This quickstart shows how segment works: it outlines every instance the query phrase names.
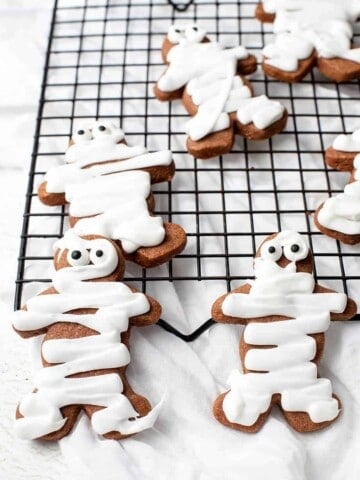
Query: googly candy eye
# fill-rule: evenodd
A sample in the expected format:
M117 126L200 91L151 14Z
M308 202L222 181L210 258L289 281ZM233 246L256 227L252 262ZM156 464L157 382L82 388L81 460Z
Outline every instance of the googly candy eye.
M82 250L76 249L72 249L74 250L69 250L67 254L67 262L72 266L84 266L89 265L90 261L89 254L88 250L84 249Z
M79 127L74 133L72 137L72 140L76 143L83 143L92 140L93 136L91 130L88 128L83 127Z
M110 135L113 133L113 126L110 122L102 121L99 121L95 122L92 129L92 133L94 138L97 138L105 136Z
M99 239L100 240L95 240L91 242L91 248L89 257L91 262L95 265L107 263L113 257L117 258L117 254L113 246L110 242Z
M282 254L282 250L281 245L280 245L275 241L270 240L270 241L264 243L261 248L260 255L261 253L261 258L265 260L269 260L275 262L279 260L281 258Z
M178 44L183 37L184 39L184 28L180 26L176 25L171 25L169 28L167 37L170 42L174 44Z
M295 239L291 241L284 246L284 254L287 259L293 262L296 262L301 260L307 257L309 250L309 249L303 240L299 238L300 239Z
M194 42L200 43L204 38L206 34L206 31L202 28L195 24L190 24L192 25L187 25L185 28L185 36L187 40Z
M96 264L103 263L107 260L108 253L107 249L102 246L103 245L100 245L96 246L90 250L90 259L93 264Z

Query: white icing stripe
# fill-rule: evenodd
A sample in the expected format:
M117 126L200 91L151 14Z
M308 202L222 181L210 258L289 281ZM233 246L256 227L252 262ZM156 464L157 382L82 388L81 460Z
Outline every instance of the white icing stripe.
M346 304L346 294L328 293L317 294L311 293L307 294L289 295L285 298L281 294L277 295L250 295L238 293L234 293L229 295L224 302L223 307L223 311L226 315L230 315L230 312L236 311L237 316L244 318L253 318L271 315L296 316L303 312L305 303L309 312L316 312L320 308L328 308L332 311L338 313L342 312L344 304ZM339 295L341 295L343 300L342 303L339 303Z
M56 431L63 427L66 421L62 416L60 409L65 406L84 404L105 407L92 415L91 422L94 430L101 435L115 430L128 435L152 426L158 414L158 408L141 419L123 392L123 386L120 376L112 373L78 378L67 378L71 375L105 369L120 368L130 363L130 355L126 346L121 343L121 333L128 329L130 317L148 312L150 306L146 296L140 293L134 293L126 285L119 282L105 282L97 283L85 282L99 277L99 271L105 276L110 275L116 267L118 258L116 250L108 240L97 240L89 241L78 239L71 234L61 241L61 247L79 252L86 248L96 252L103 250L98 265L77 265L61 269L54 274L54 286L60 293L36 296L27 303L27 311L19 311L14 314L14 328L23 331L31 331L50 326L58 322L75 323L93 329L98 334L79 338L45 340L42 346L42 355L45 361L57 364L42 369L35 377L35 387L37 391L27 395L19 405L19 410L23 418L16 421L17 433L24 438L33 439ZM95 313L83 315L64 313L79 308L97 308Z
M252 346L246 353L244 361L245 367L252 372L244 374L237 371L233 372L229 379L230 391L225 397L223 407L225 414L229 421L248 426L254 425L260 415L268 410L274 394L280 394L283 409L290 412L307 412L314 423L333 420L339 413L338 401L333 398L330 380L318 378L316 364L312 362L316 355L316 342L310 335L326 332L330 323L330 312L343 313L347 304L346 294L334 293L313 293L314 279L310 273L296 272L296 262L308 256L308 249L300 235L293 232L282 232L274 238L264 243L261 249L261 256L255 259L255 281L249 281L251 288L249 294L231 293L227 296L222 306L223 313L232 317L252 319L283 315L289 320L262 322L252 321L245 327L243 339L246 344ZM283 254L292 262L286 268L282 268L276 263Z
M116 240L121 240L122 248L128 253L132 253L140 247L149 247L161 244L165 237L162 217L150 216L146 198L150 195L150 176L147 172L139 171L131 171L113 174L108 176L96 177L80 185L69 185L66 190L66 200L70 203L69 212L72 217L93 217L91 218L81 218L74 227L74 232L80 236L91 234L98 234Z
M347 152L360 152L360 128L348 135L342 134L336 137L332 145L335 150Z
M276 35L275 42L266 46L263 52L267 58L266 63L282 70L291 72L298 69L299 61L309 57L314 48L317 52L318 56L326 58L341 58L360 63L360 49L351 49L351 41L353 34L353 26L360 14L360 8L359 3L352 0L345 0L340 2L336 0L318 0L314 2L307 0L263 0L264 11L276 14L273 26Z
M356 155L354 162L354 181L345 186L344 193L339 194L326 200L321 208L318 212L318 220L320 224L329 229L348 235L360 235L360 155Z
M284 109L279 102L272 102L266 96L257 97L250 103L251 92L236 73L237 60L249 57L246 49L241 46L231 49L223 49L217 42L200 43L196 40L191 40L181 37L178 42L173 41L178 44L169 51L168 58L169 66L158 82L159 89L165 92L171 92L186 86L186 91L191 97L192 101L198 108L197 114L187 123L186 131L192 140L197 141L211 133L227 129L230 125L229 113L238 111L244 108L244 112L240 113L243 125L253 121L256 127L262 129L268 127L282 117ZM171 28L171 38L174 32Z
M46 174L44 178L46 182L46 190L50 193L61 193L65 192L67 186L76 183L76 184L87 181L94 177L144 168L154 167L169 166L172 161L172 155L169 150L149 153L144 153L144 148L133 147L129 147L123 144L119 144L119 154L114 155L109 159L102 161L117 160L122 160L109 163L104 163L98 158L94 160L90 160L91 156L85 156L85 158L74 163L63 165L50 169ZM92 165L85 169L88 165Z

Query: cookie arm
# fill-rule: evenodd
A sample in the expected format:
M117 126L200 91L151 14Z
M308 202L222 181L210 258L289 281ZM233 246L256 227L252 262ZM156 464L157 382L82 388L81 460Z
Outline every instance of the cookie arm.
M148 295L146 295L148 301L150 306L150 308L147 313L132 317L131 316L130 322L131 320L131 325L136 326L146 326L151 325L157 322L160 318L162 312L162 308L160 304L155 299ZM134 294L140 291L132 287L129 287Z
M25 339L45 334L48 330L49 326L32 330L16 328L16 317L15 319L12 326L13 326L14 331L23 338ZM51 287L46 290L40 293L39 295L53 294L58 292L53 288L55 287ZM19 312L26 312L28 308L24 305ZM14 315L18 314L14 311Z
M145 171L149 173L151 178L151 183L153 184L166 181L171 181L175 173L175 164L173 159L170 164L164 166L164 165L148 167L141 168L141 170Z
M348 296L345 310L341 313L331 313L331 320L334 321L344 321L349 320L354 317L357 311L357 306L355 302L350 298ZM316 284L314 289L314 293L339 293L335 291L326 287L324 287L318 284Z
M228 295L233 293L237 293L248 294L250 291L251 287L248 283L242 286L235 289L228 293L223 295L216 300L213 305L211 311L213 320L216 322L221 323L242 324L246 325L249 321L253 320L250 318L232 317L223 313L222 307L225 300Z

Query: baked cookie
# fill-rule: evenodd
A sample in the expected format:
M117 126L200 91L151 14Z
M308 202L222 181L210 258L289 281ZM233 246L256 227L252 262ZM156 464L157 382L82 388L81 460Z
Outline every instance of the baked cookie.
M325 157L326 163L330 166L340 171L351 172L349 184L345 186L344 192L335 196L331 197L318 207L315 213L315 223L321 232L344 243L353 245L360 242L360 128L349 135L339 135L334 141L332 146L327 149Z
M275 39L273 43L266 45L263 51L264 58L262 66L266 75L290 83L299 81L309 73L316 65L324 76L337 82L343 82L360 78L360 48L353 48L352 41L354 25L360 15L360 2L356 0L294 0L261 0L256 9L256 17L263 22L273 22L274 26Z
M186 132L188 136L186 144L190 154L202 159L210 158L231 151L236 133L253 140L267 139L279 132L285 127L287 119L287 111L279 102L271 100L264 95L253 98L253 91L249 81L242 76L256 71L256 58L242 46L225 50L219 43L208 40L204 29L197 25L179 26L175 25L170 27L162 47L162 55L167 67L153 89L158 100L165 101L181 98L186 109L193 118L187 123Z
M93 429L99 434L111 439L120 439L152 426L159 414L159 406L152 410L148 400L132 391L126 376L126 368L130 361L129 344L131 326L146 326L155 323L160 317L161 307L154 299L120 282L124 272L124 260L121 250L113 241L97 236L77 237L70 231L58 242L54 258L55 273L52 286L27 302L23 309L15 312L13 325L17 333L26 338L44 334L41 350L43 368L34 376L35 389L22 400L17 409L15 425L18 435L26 439L58 440L70 432L81 410L89 416Z
M65 154L66 164L50 169L38 189L39 200L50 206L69 204L69 221L77 235L97 234L118 241L122 248L126 259L133 261L144 267L151 267L164 263L183 250L186 244L186 234L178 224L164 223L161 217L153 215L154 201L151 191L151 183L170 181L174 175L175 169L170 150L149 153L144 146L128 146L121 129L107 121L97 121L88 125L79 127L72 137L70 144Z
M348 320L356 314L356 304L343 293L338 293L316 284L313 275L313 259L304 237L295 232L284 231L267 238L260 247L254 261L255 280L249 280L246 284L219 298L213 305L212 316L216 322L246 325L240 343L240 355L243 371L234 370L229 377L230 390L218 397L214 403L213 412L218 421L229 427L247 432L257 432L265 422L274 404L278 404L289 425L299 432L310 432L326 427L338 417L340 410L340 401L333 395L330 380L319 378L317 368L324 346L324 332L328 329L331 320Z

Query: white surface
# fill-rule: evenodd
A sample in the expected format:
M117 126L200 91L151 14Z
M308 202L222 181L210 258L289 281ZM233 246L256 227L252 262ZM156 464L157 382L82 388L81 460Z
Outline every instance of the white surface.
M133 330L132 356L135 360L129 370L129 376L135 388L155 404L167 389L167 399L155 428L122 442L126 451L149 480L236 480L240 477L251 480L275 478L279 480L357 479L360 468L359 448L360 444L360 324L335 324L328 331L325 354L319 370L333 382L334 389L341 399L344 410L339 420L329 430L309 435L301 435L293 432L275 409L263 430L254 436L232 431L217 423L211 416L212 402L225 387L225 382L229 372L239 363L237 348L241 328L232 326L217 325L192 344L186 344L156 327ZM46 0L38 0L36 7L29 7L29 2L5 0L0 5L1 34L0 51L3 65L7 66L2 78L0 96L0 121L2 136L0 151L0 184L3 200L0 204L0 245L2 256L0 291L0 396L1 400L0 423L0 480L80 480L79 476L69 472L57 445L40 442L21 442L13 435L13 417L16 404L23 395L31 390L31 385L26 344L13 333L9 323L12 305L19 231L23 206L23 197L31 149L47 33L50 3ZM207 316L211 301L224 290L223 285L211 291L202 284L191 284L188 290L161 292L162 283L155 291L161 299L167 316L179 319L178 325L186 330ZM210 264L209 269L217 267Z

